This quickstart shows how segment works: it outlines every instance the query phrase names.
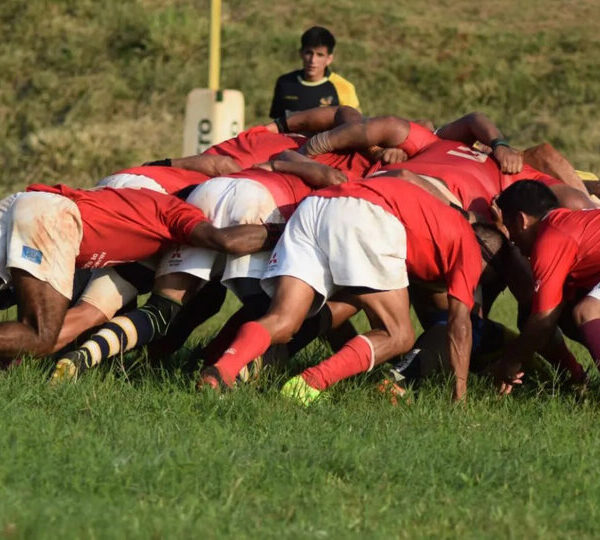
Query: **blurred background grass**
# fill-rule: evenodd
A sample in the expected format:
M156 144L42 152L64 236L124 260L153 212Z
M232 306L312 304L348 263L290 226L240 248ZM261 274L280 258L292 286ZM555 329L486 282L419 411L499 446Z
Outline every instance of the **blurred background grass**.
M566 153L579 168L600 171L600 131L596 111L600 96L600 71L596 63L600 53L600 4L595 0L572 2L545 0L476 4L467 0L441 1L427 5L404 1L381 0L373 3L345 0L330 4L309 0L302 3L230 0L223 2L222 66L221 87L241 89L245 95L247 125L266 120L276 77L300 66L297 54L300 33L313 23L328 26L338 38L334 68L356 85L363 111L369 115L393 113L409 117L431 118L437 125L475 109L488 113L520 147L547 140ZM4 0L0 5L0 151L3 164L0 179L3 195L33 182L63 182L87 187L109 172L153 158L180 155L185 95L194 87L207 87L209 1L109 0L102 2L89 0Z

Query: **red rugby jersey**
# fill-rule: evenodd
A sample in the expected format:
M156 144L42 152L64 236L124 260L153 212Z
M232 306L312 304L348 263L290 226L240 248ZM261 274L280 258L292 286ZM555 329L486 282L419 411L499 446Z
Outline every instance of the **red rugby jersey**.
M349 183L322 189L312 195L322 197L353 197L363 199L380 206L397 218L405 226L407 239L407 268L410 275L425 281L444 281L447 285L448 293L472 308L474 303L473 295L481 273L481 252L473 231L467 221L455 210L447 206L419 187L392 177L379 176L363 181ZM373 235L385 234L385 231L373 231Z
M312 192L312 188L306 184L301 178L293 174L267 171L262 169L247 169L227 176L233 178L245 178L253 180L265 186L271 194L284 218L287 220L301 201L305 197Z
M174 193L189 186L199 184L209 179L208 175L195 171L173 167L161 166L140 166L121 170L112 174L121 174L142 175L152 179L162 187L169 194Z
M276 155L286 150L297 150L306 142L307 138L300 135L272 133L263 126L257 126L244 131L235 137L213 146L204 152L206 154L228 156L235 160L243 169L248 168L257 163L261 163L267 161Z
M83 236L76 264L78 268L94 268L114 265L130 261L140 260L151 256L172 243L186 244L193 229L197 224L208 220L201 210L173 196L146 189L120 189L104 188L92 190L74 189L64 185L48 186L40 184L28 186L27 191L37 191L53 193L67 197L78 205L83 225Z
M559 305L563 298L563 290L566 285L568 294L576 288L590 289L600 282L600 210L580 210L574 211L562 208L551 211L541 222L530 258L534 280L534 290L532 310L534 314L552 309Z
M562 182L525 164L521 173L511 175L502 174L496 161L486 154L478 151L461 142L441 139L422 126L412 123L406 142L399 146L405 149L411 158L405 162L385 166L382 170L406 169L420 175L430 176L441 180L461 202L464 208L489 217L489 207L493 198L514 182L524 179L540 180L548 186Z

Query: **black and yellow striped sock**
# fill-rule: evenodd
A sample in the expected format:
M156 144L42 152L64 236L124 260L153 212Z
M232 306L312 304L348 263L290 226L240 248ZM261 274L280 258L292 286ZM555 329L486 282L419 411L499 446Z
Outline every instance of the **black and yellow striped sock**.
M181 308L181 304L153 293L144 306L128 313L114 318L104 325L76 350L66 354L57 361L57 371L65 372L65 377L71 378L113 356L146 344L158 337L162 337L167 333L170 324ZM52 379L62 378L58 372Z

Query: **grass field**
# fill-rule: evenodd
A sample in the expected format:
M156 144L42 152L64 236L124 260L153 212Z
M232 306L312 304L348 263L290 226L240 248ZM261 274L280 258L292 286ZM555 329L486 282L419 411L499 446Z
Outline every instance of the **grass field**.
M143 351L98 370L75 385L52 389L46 384L49 363L27 364L0 374L0 538L326 537L477 538L593 538L599 535L600 504L598 382L596 375L584 398L561 388L557 381L530 382L508 399L498 399L488 381L474 379L466 406L451 407L449 382L441 377L427 383L409 405L391 406L364 377L333 388L330 399L306 411L282 400L277 391L286 374L274 375L273 383L242 388L221 398L194 392L193 378L178 367L185 354L165 360L163 367L148 367ZM597 0L482 3L441 1L432 5L403 1L273 2L224 0L222 85L245 92L248 123L264 121L276 75L295 68L298 35L311 23L330 25L339 40L337 70L356 85L365 113L393 113L443 122L473 110L483 110L522 147L548 139L580 168L600 171L600 129L596 112L600 96L598 6ZM180 152L184 96L191 88L207 84L208 1L6 0L0 3L0 114L1 188L4 195L36 180L86 186L116 169ZM514 306L505 295L494 308L494 317L514 326ZM323 357L327 352L317 344L295 360L302 365ZM224 313L197 332L195 339L208 339L225 319ZM587 366L591 363L580 347L577 353Z

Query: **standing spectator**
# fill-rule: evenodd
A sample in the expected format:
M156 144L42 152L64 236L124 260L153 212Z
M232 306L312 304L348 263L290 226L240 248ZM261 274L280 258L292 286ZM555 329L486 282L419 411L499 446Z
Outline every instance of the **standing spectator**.
M333 52L335 45L335 37L325 28L316 26L309 29L302 35L300 53L303 63L303 69L284 74L277 79L270 111L270 118L278 118L293 112L321 106L338 105L347 105L358 108L359 104L354 85L330 70L329 66L333 60Z

